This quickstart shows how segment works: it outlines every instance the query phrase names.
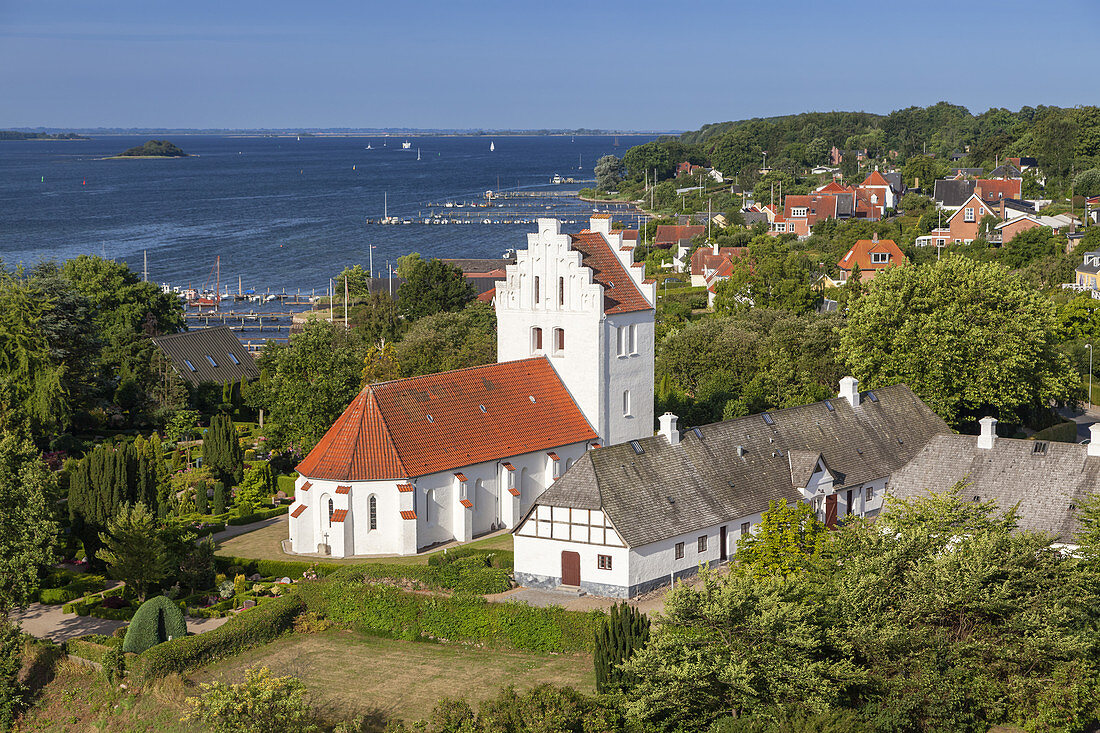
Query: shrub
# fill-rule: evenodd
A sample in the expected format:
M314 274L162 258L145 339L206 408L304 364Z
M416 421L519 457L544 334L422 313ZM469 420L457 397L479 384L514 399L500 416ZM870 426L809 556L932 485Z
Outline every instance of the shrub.
M609 616L601 620L596 629L594 662L595 666L597 690L601 693L610 693L622 688L631 686L635 681L634 677L624 672L620 667L633 656L635 650L645 646L649 638L650 622L647 616L625 602L615 604L612 608Z
M214 482L214 489L212 511L213 515L220 515L225 513L226 509L226 493L225 484L220 481Z
M108 683L112 684L123 676L125 672L126 659L125 654L121 648L115 647L110 647L104 654L101 662L104 674L106 675Z
M1035 433L1033 437L1034 440L1042 440L1058 442L1075 443L1077 439L1077 424L1072 421L1065 421L1046 428Z
M239 684L226 685L217 681L202 684L200 696L187 699L191 709L184 719L199 723L202 729L216 733L310 733L320 730L313 721L313 715L306 697L306 687L295 677L273 677L268 667L247 669L245 681Z
M281 490L288 496L294 496L295 490L295 485L297 474L293 474L289 475L279 475L276 480L277 490Z
M246 575L258 574L262 577L289 577L293 579L299 578L312 568L318 576L324 576L346 567L338 564L311 563L298 561L268 560L261 560L227 556L215 556L214 561L219 571L227 572L229 568L237 567Z
M444 566L469 557L484 557L486 566L511 570L514 566L514 552L509 550L487 550L476 547L461 547L429 555L428 560L428 566Z
M144 674L151 677L161 677L173 673L181 673L216 660L235 655L248 648L271 641L293 626L294 620L304 608L304 603L294 594L264 602L254 608L241 612L216 629L199 635L177 638L151 648L142 655Z
M108 620L131 620L136 610L129 606L117 609L106 607L102 605L95 605L90 607L89 615L93 617Z
M316 633L324 631L331 627L332 623L330 620L324 618L312 611L301 613L294 621L294 631L297 633Z
M110 649L107 645L93 641L90 637L67 640L64 644L67 653L74 656L90 661L102 664L104 656Z
M249 524L258 521L285 514L289 511L289 506L284 505L278 507L267 509L263 509L237 517L230 517L227 522L228 525L237 526Z
M125 636L123 646L124 651L140 654L148 649L172 639L185 637L187 632L186 623L183 614L177 605L163 596L157 596L144 602L134 614Z

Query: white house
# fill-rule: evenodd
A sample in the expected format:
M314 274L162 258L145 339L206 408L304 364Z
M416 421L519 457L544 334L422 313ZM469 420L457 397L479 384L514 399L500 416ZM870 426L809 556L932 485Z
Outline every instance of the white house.
M633 266L633 247L624 243L607 218L593 218L591 228L574 235L562 234L557 220L539 220L539 229L495 291L498 322L498 364L370 385L360 393L301 464L289 524L292 551L340 556L413 553L448 540L466 541L499 528L513 528L539 495L594 445L646 437L653 434L653 356L655 283L643 281L643 268Z
M875 515L881 507L882 493L890 474L911 459L933 436L950 432L946 424L903 384L860 394L855 378L844 378L839 398L693 428L679 435L673 415L663 416L659 435L589 451L539 498L514 531L516 581L531 587L577 586L596 595L632 597L696 572L701 565L726 562L736 550L736 539L752 530L771 501L808 501L829 526L850 514Z

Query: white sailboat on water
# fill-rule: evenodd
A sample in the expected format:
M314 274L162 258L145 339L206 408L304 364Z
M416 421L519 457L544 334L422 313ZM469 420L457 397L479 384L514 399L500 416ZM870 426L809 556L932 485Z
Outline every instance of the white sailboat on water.
M403 149L407 150L411 148L411 143L407 140L405 140L402 144L402 149Z
M490 152L496 151L495 150L495 144L492 140L490 146Z
M417 161L420 161L421 159L421 154L420 149L418 146L417 153L418 153L417 157Z

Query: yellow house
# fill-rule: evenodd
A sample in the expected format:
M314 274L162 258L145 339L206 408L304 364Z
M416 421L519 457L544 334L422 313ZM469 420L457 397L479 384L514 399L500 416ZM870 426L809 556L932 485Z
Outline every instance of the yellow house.
M1078 265L1075 270L1076 276L1076 285L1080 288L1086 288L1092 290L1098 290L1098 273L1100 273L1100 251L1093 251L1084 253L1082 264Z

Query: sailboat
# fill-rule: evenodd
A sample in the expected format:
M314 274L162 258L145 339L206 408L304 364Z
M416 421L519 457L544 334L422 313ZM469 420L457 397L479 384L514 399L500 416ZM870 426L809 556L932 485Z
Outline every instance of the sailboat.
M402 149L403 149L407 150L411 148L411 143L407 140L405 140L402 144Z
M372 148L371 144L369 142L365 149L367 150L371 150Z
M495 143L491 141L490 148L490 152L496 151L495 150Z
M421 155L420 148L417 149L418 154L417 157L417 161L420 161L421 159Z

